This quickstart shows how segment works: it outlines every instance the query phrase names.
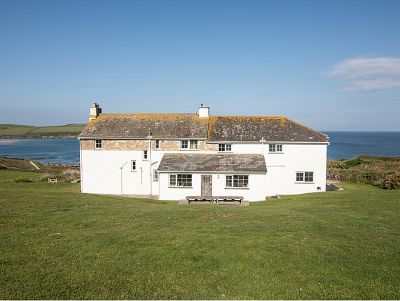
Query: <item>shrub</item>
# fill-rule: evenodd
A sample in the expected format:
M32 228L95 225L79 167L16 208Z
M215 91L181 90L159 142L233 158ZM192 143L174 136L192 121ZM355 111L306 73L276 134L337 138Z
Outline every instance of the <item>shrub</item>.
M5 170L8 168L6 166L2 165L0 165L0 170Z
M400 175L392 174L390 175L389 175L382 181L380 185L377 185L383 189L392 190L396 189L400 187Z
M348 168L356 166L366 162L366 161L359 157L357 158L345 161L344 163L346 168Z
M19 177L14 180L14 181L18 183L29 183L33 182L33 179L25 177Z

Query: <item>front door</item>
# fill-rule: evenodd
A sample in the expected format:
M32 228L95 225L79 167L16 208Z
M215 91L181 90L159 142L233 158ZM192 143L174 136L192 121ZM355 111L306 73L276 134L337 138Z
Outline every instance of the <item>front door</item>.
M212 175L201 175L201 196L212 196Z

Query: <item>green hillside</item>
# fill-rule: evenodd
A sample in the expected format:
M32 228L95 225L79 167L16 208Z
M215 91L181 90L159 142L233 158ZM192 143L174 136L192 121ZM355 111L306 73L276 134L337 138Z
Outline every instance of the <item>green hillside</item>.
M85 124L70 124L59 126L39 126L41 127L25 125L4 124L0 124L0 137L11 137L15 138L22 137L20 138L29 137L45 137L49 136L64 137L62 136L70 137L74 137L78 136L85 126Z

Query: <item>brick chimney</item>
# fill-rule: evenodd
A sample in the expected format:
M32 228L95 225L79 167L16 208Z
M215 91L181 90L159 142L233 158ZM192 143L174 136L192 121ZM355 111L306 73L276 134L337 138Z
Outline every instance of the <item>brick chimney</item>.
M102 113L102 109L100 108L99 104L95 103L93 103L90 108L89 121L90 123L90 121L95 119Z
M198 116L204 118L208 118L209 116L210 107L206 106L205 105L204 107L202 103L201 105L198 109Z

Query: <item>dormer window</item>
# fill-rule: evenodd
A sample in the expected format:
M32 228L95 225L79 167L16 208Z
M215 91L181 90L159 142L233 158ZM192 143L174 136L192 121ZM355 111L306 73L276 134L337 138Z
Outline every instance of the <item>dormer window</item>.
M198 145L197 140L182 140L181 143L181 149L185 149L196 150Z

